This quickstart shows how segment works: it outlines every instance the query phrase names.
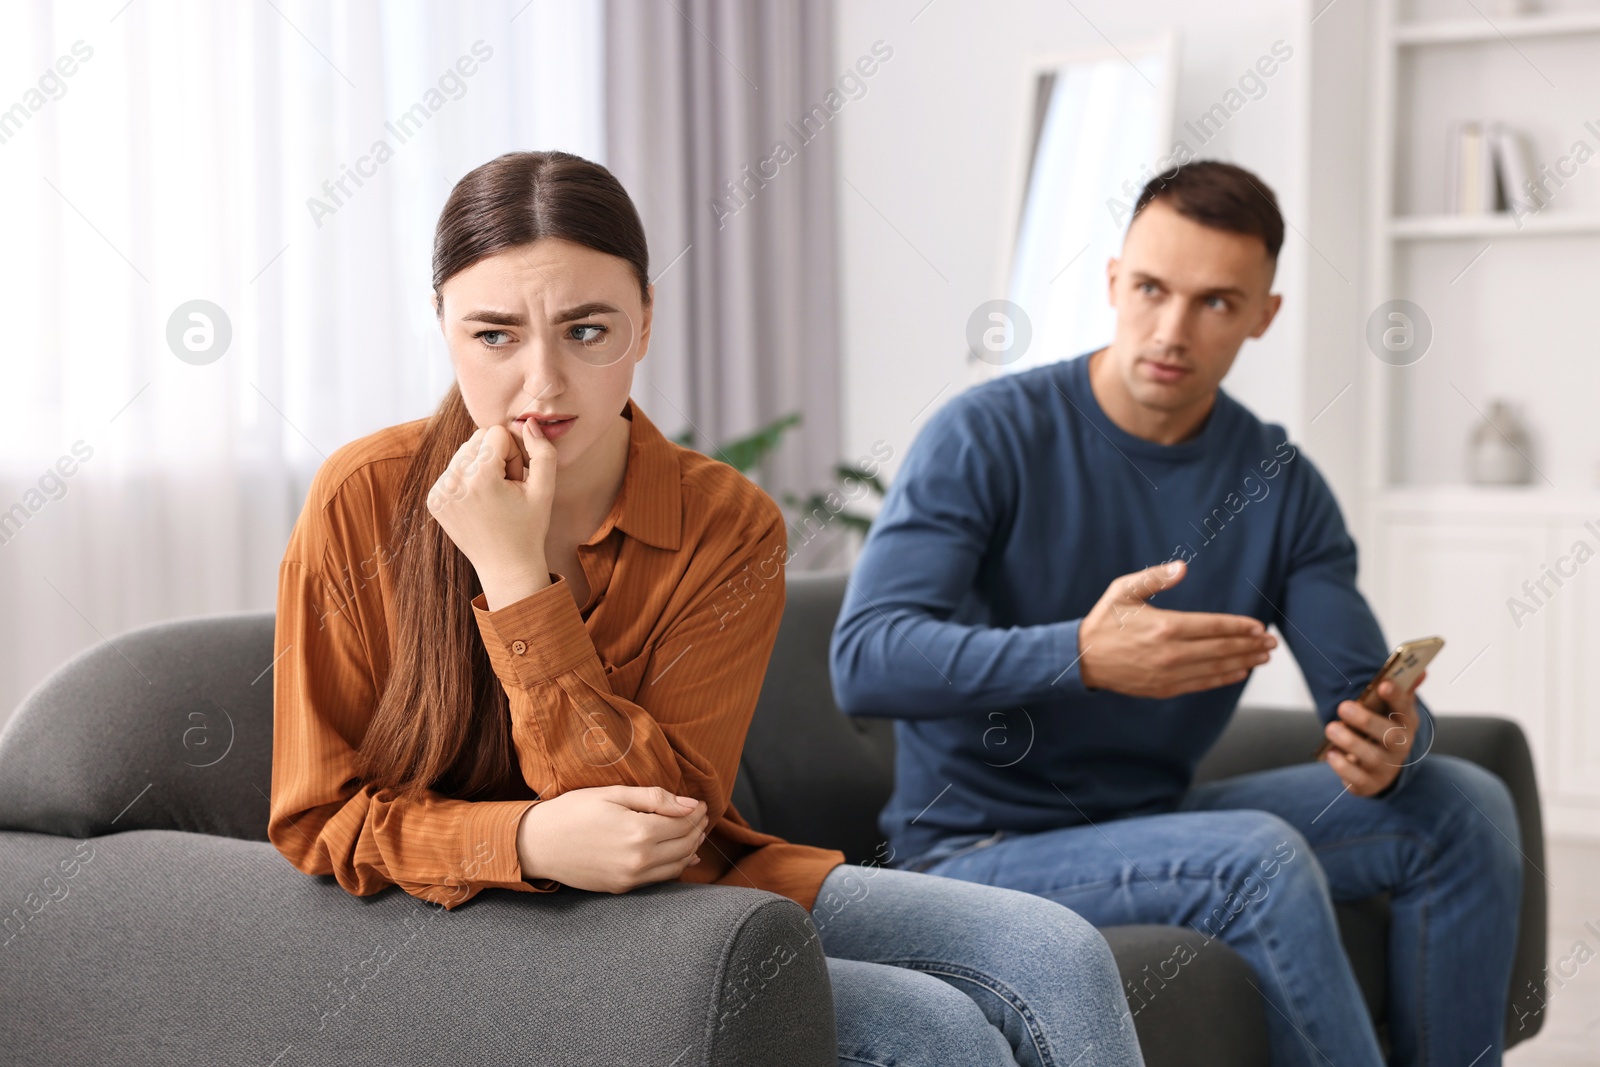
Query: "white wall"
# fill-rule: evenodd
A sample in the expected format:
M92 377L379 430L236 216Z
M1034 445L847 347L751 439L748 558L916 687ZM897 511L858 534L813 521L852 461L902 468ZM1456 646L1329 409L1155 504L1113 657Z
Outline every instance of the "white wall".
M1075 7L1046 0L932 0L851 0L839 3L836 54L842 72L881 39L894 53L839 116L845 455L866 456L880 439L895 451L886 469L890 479L928 413L977 379L965 355L964 324L977 304L1004 295L1006 241L1023 176L1030 71L1034 58L1132 45L1174 29L1181 39L1175 130L1198 155L1246 165L1273 187L1290 228L1281 257L1276 289L1285 295L1284 310L1264 339L1246 343L1224 387L1263 418L1283 423L1329 473L1344 500L1356 498L1354 443L1331 437L1319 451L1320 431L1337 422L1348 395L1311 428L1309 422L1333 395L1325 366L1307 386L1306 276L1327 274L1321 255L1306 244L1307 87L1311 73L1311 19L1301 2L1234 0L1225 9L1161 0L1135 5L1083 0ZM1208 109L1279 39L1293 49L1260 98L1249 102L1203 147L1182 125ZM1287 654L1256 673L1246 700L1305 703L1304 690ZM1358 285L1359 249L1348 245L1332 253L1337 271ZM1346 221L1321 219L1324 229L1355 233L1362 219L1354 212Z

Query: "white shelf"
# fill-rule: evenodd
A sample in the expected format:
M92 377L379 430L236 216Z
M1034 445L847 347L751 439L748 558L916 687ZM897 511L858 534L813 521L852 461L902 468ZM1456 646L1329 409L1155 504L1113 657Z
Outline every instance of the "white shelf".
M1389 235L1393 240L1402 241L1437 239L1443 240L1482 237L1516 237L1600 234L1600 213L1552 212L1529 215L1521 219L1521 226L1509 212L1475 215L1416 215L1391 218L1389 225Z
M1514 486L1480 486L1468 484L1401 486L1390 486L1376 494L1379 509L1386 514L1406 513L1443 514L1524 518L1534 522L1542 522L1553 516L1577 515L1586 518L1600 517L1600 489L1556 490L1541 482L1532 485Z
M1402 24L1394 27L1392 39L1397 46L1483 42L1510 39L1556 36L1589 32L1600 33L1600 10L1511 16L1495 19L1484 17L1469 19Z

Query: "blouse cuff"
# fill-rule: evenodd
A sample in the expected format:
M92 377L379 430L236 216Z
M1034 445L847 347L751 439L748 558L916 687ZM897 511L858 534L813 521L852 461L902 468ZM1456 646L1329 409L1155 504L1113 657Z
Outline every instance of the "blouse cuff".
M466 882L511 887L516 883L524 880L517 847L518 829L525 814L538 800L520 801L483 801L469 804L463 826L463 854L468 856L468 869L463 872ZM535 885L549 880L538 880Z
M503 683L526 688L542 684L598 656L565 577L550 573L551 585L520 600L494 610L488 609L485 594L479 593L471 602L491 664Z

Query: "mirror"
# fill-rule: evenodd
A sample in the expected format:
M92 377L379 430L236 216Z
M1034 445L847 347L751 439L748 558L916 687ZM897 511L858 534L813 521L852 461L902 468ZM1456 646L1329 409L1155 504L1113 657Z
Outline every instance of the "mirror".
M1036 66L1031 82L1032 111L1026 155L1025 186L1009 273L1008 298L1026 314L1032 337L1018 357L1000 365L1001 372L1012 372L1088 352L1112 340L1115 318L1106 300L1105 260L1116 254L1140 189L1150 178L1184 160L1174 150L1173 120L1178 59L1178 37L1170 34L1137 49L1114 49Z

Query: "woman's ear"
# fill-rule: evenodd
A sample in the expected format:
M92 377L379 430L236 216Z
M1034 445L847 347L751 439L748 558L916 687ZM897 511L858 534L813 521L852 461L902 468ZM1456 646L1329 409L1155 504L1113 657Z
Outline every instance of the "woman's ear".
M647 288L648 300L642 310L641 334L638 349L638 354L635 358L636 363L644 357L648 348L653 318L653 309L655 301L655 284L650 284Z

